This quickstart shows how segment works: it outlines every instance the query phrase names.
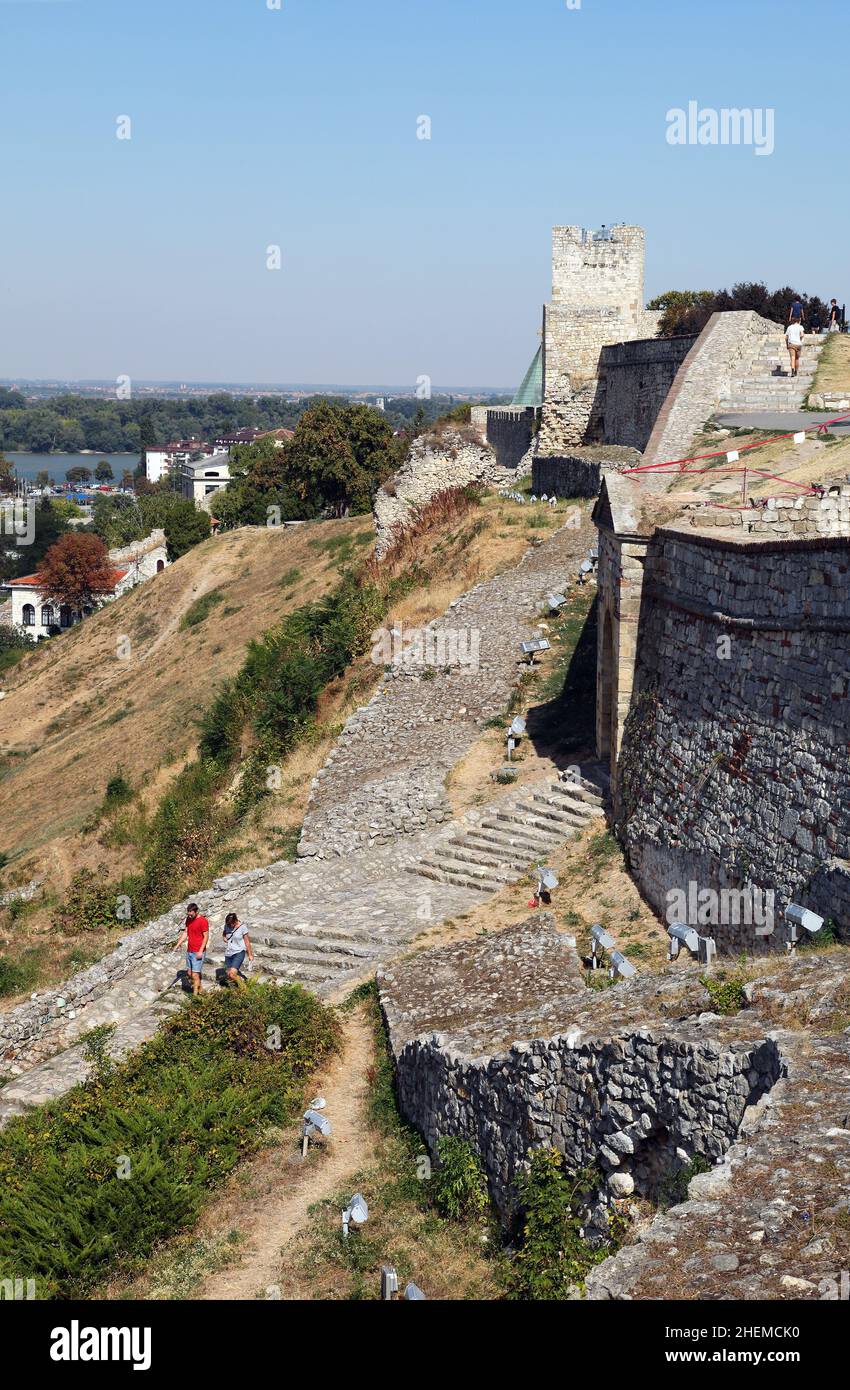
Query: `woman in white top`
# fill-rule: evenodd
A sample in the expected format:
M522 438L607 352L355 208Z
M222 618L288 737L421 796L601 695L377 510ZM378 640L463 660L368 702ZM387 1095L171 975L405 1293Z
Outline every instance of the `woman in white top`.
M247 927L239 922L236 912L231 912L226 915L224 927L225 953L225 968L228 981L241 988L245 986L245 982L240 972L247 953L249 961L253 964L254 956Z

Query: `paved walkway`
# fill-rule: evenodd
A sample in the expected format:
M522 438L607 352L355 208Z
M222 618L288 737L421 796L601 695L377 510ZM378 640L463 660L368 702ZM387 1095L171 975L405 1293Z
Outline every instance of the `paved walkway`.
M720 412L714 416L716 423L723 427L768 431L791 432L802 430L812 430L818 425L827 422L840 414L850 414L850 412L809 411L799 410L780 411L729 412ZM850 427L850 419L847 424L833 426L830 432L844 434Z

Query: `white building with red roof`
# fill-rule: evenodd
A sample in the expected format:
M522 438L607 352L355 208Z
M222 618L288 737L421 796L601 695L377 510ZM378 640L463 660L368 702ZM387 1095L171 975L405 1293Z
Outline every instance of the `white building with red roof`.
M48 600L42 593L42 576L38 572L8 581L2 587L11 594L11 623L34 641L56 634L72 626L88 614ZM142 540L109 552L109 558L113 565L111 586L98 595L97 608L109 602L163 570L168 563L164 530L156 529Z

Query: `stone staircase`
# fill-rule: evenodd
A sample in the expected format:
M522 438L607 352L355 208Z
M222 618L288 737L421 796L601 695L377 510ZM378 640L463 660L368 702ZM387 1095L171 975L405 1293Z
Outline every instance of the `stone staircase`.
M821 336L808 336L804 338L798 378L790 377L788 354L783 333L760 335L755 351L734 370L729 383L729 390L719 403L718 411L790 411L800 409L805 403L811 389L819 355L825 342ZM784 375L775 375L777 367L781 369Z
M462 822L436 841L431 851L407 867L411 873L439 882L490 894L528 874L556 848L581 832L596 817L601 817L608 778L600 766L582 769L581 781L560 779L531 787L481 813L469 812Z
M224 962L222 928L226 912L236 911L249 928L256 957L254 977L302 984L324 998L337 998L438 923L464 914L541 862L599 813L606 785L603 769L583 768L574 784L549 776L495 793L491 802L454 819L445 791L445 774L475 741L487 719L504 708L517 679L520 640L533 636L548 593L568 583L593 531L587 518L581 531L564 526L541 545L535 542L517 566L474 588L450 606L439 623L481 633L479 669L437 671L431 681L397 672L347 728L315 784L307 818L310 842L299 859L228 875L193 895L212 925L204 986L211 989ZM186 958L173 950L185 916L182 902L155 920L129 932L109 955L70 979L0 1015L0 1121L63 1093L86 1076L83 1035L99 1023L116 1025L109 1051L119 1057L153 1034L164 1016L183 1003L180 974Z

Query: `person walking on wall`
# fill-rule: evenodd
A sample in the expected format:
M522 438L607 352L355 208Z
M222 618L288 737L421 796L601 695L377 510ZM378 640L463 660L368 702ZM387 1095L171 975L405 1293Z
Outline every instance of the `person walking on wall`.
M832 333L841 331L841 310L834 298L830 301L829 311L828 332Z
M789 313L789 324L798 323L803 326L803 307L802 303L799 299L795 299L791 305Z
M798 321L792 321L788 326L785 334L790 360L791 376L795 378L798 374L801 350L803 339L803 330L802 323Z

